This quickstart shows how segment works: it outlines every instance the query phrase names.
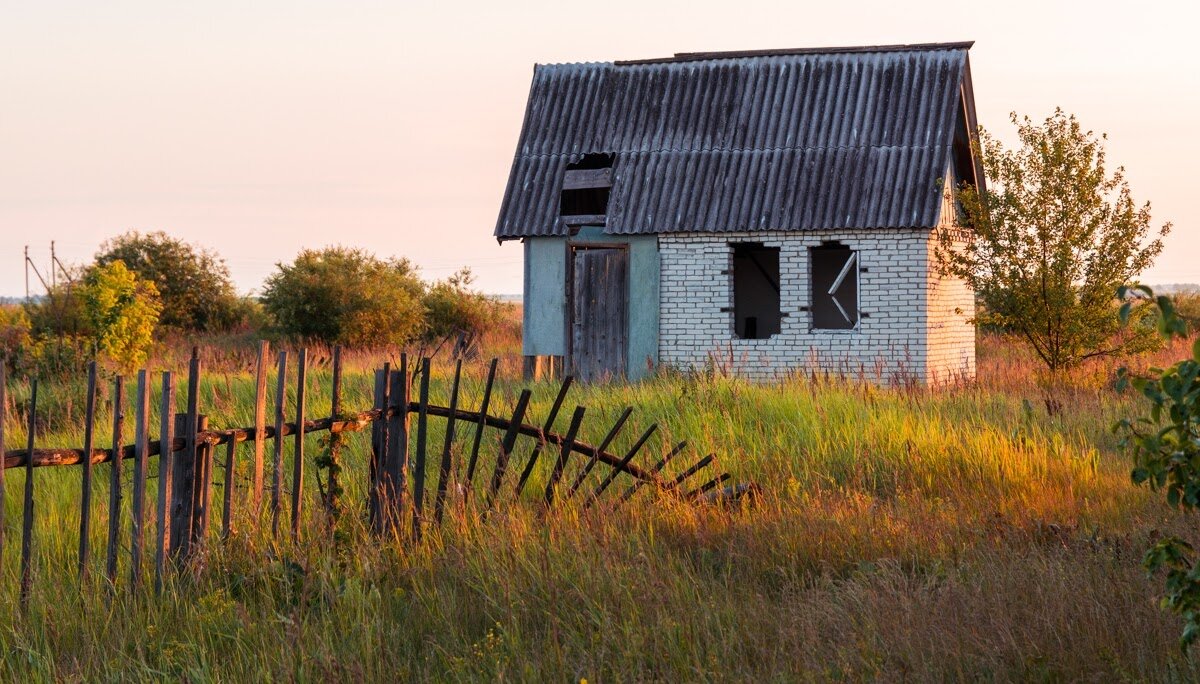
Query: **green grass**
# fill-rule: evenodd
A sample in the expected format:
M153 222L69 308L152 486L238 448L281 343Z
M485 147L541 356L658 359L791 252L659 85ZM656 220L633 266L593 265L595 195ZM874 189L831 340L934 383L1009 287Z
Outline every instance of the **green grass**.
M535 505L553 459L547 451L520 505L507 502L485 524L455 495L447 525L420 545L373 538L362 527L367 434L351 435L345 455L346 499L352 511L331 536L317 507L311 460L307 467L305 534L299 546L268 539L260 513L238 506L235 537L226 544L212 543L197 566L173 576L163 598L128 591L128 554L122 555L120 582L111 602L102 578L109 466L96 466L92 577L82 594L75 577L79 467L37 469L36 583L28 619L16 610L21 471L8 471L8 538L0 571L0 679L397 681L409 679L529 681L923 679L1196 679L1199 668L1176 650L1179 623L1154 603L1160 580L1146 577L1140 555L1152 535L1190 528L1150 493L1129 485L1127 465L1107 427L1137 405L1106 387L1103 370L1087 370L1053 393L1067 409L1049 416L1041 387L1007 345L992 340L983 350L981 380L974 386L933 392L798 381L761 387L732 379L665 376L637 385L574 389L557 425L564 432L574 403L588 407L581 439L596 444L626 404L637 410L612 451L624 451L651 421L662 428L638 462L649 464L680 439L692 446L669 470L676 473L710 451L737 482L757 482L764 490L756 503L731 510L654 500L648 491L619 511L566 506L544 520ZM252 378L240 367L206 374L201 403L215 426L252 424ZM80 388L49 388L43 446L82 443ZM346 407L370 407L370 379L363 361L346 377ZM511 410L520 386L510 358L493 400L496 414ZM328 413L328 370L310 372L309 416ZM536 384L530 422L543 422L557 386ZM433 486L444 421L431 419L429 487ZM461 405L477 406L483 368L471 367ZM435 404L446 401L448 371L439 366L432 392ZM510 488L533 444L523 439L510 466ZM476 483L491 471L496 447L492 431ZM250 450L242 448L237 483L243 493ZM16 412L7 423L10 440L24 440ZM455 452L461 458L473 433L463 428ZM305 442L309 459L321 451L317 435ZM18 407L26 390L13 387Z

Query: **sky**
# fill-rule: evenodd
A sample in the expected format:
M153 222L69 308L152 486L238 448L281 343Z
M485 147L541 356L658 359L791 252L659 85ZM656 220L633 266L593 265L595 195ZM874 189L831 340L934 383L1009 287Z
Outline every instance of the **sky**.
M1042 119L1061 106L1092 130L1108 133L1109 164L1125 166L1135 199L1152 202L1155 223L1174 222L1164 253L1143 279L1151 283L1200 282L1200 186L1192 166L1200 156L1200 50L1193 46L1200 8L1189 2L879 2L639 1L575 2L316 2L312 1L76 2L0 0L0 296L24 295L23 248L46 273L52 240L61 261L88 262L104 240L130 230L159 230L217 251L226 260L239 291L256 292L273 269L305 248L344 245L411 259L428 279L444 278L462 266L470 266L481 290L502 295L521 291L521 247L512 241L501 246L491 237L521 124L534 64L657 57L679 52L975 40L970 55L980 124L1011 142L1010 110Z

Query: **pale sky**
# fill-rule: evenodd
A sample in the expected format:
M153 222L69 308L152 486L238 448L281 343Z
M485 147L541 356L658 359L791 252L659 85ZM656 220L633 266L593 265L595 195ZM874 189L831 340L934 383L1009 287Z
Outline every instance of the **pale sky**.
M1163 256L1145 279L1152 283L1200 281L1200 185L1193 167L1200 154L1200 51L1194 43L1200 12L1192 2L809 2L607 0L603 2L374 3L343 1L64 2L0 0L0 296L24 294L22 246L44 267L52 239L66 262L89 261L102 240L130 229L161 230L215 249L227 260L240 291L256 291L277 262L290 260L301 248L340 244L413 259L428 278L440 278L467 264L487 293L521 292L521 247L515 242L499 246L491 236L520 127L534 64L669 56L673 52L975 40L970 54L980 123L1010 140L1009 110L1044 118L1057 106L1077 114L1086 127L1109 133L1109 161L1126 166L1136 200L1151 200L1156 221L1176 224Z

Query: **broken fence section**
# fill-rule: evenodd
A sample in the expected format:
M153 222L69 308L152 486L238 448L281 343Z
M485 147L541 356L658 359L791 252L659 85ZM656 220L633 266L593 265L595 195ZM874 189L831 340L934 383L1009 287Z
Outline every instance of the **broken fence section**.
M153 559L155 591L160 591L169 565L186 563L207 539L213 501L215 454L220 446L224 452L220 540L233 534L234 507L269 505L265 519L278 538L287 496L290 539L300 539L306 462L303 435L326 431L332 436L371 429L364 512L372 532L420 539L426 528L441 525L454 479L464 499L480 499L483 519L498 506L518 501L539 462L550 471L540 498L543 513L580 497L584 510L596 505L621 506L643 489L687 500L717 500L722 490L736 497L755 488L751 484L717 489L731 477L725 472L705 481L700 473L715 470L716 458L711 454L687 464L672 477L663 472L687 450L683 441L647 469L637 459L658 427L652 424L622 457L607 451L633 414L627 407L616 419L601 442L593 446L578 438L587 411L581 406L574 407L566 434L553 431L573 381L565 377L544 423L539 426L527 419L531 390L523 389L508 415L493 414L493 392L497 363L491 360L477 410L460 408L461 360L456 365L446 406L430 402L431 363L426 357L410 368L407 356L374 372L374 407L358 413L342 412L340 348L333 354L331 415L315 418L306 416L307 352L301 349L291 418L288 422L287 351L277 354L273 425L267 419L269 348L263 341L258 349L253 426L211 429L200 403L201 362L195 348L188 366L185 413L174 413L177 379L171 372L162 372L159 440L150 439L150 373L137 373L133 416L126 415L124 378L112 380L112 442L117 449L95 448L97 379L95 363L89 364L83 448L36 448L37 380L31 382L26 449L5 451L5 432L0 420L0 559L5 549L4 469L25 468L21 547L21 606L27 606L31 586L35 472L40 467L81 465L78 577L82 584L89 574L93 465L110 463L109 525L104 578L115 589L121 548L128 548L130 586L142 585L144 565ZM355 474L341 472L337 452L341 440L330 438L324 483L318 477L319 499L329 511L336 508L342 480ZM438 472L431 517L425 495L430 419L445 419L444 442L435 451ZM158 455L154 528L147 551L147 497L149 459ZM132 465L129 545L122 541L122 468ZM249 488L238 488L235 466L240 444L252 445ZM471 434L464 472L454 438L460 431ZM604 496L622 475L633 482L618 495ZM283 465L291 436L292 468L289 482ZM0 363L0 406L6 405L4 368ZM125 446L125 423L132 417L134 442ZM572 466L578 469L569 487L563 481ZM519 449L520 438L533 439L532 449ZM589 475L600 484L585 488ZM266 442L274 442L269 464Z

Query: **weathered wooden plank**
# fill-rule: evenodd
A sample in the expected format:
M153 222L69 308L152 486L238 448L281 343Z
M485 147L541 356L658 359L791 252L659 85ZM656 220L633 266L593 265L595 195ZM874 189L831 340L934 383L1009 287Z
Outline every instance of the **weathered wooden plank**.
M585 407L577 406L574 412L568 430L561 447L560 452L553 469L544 493L544 503L548 510L553 506L556 489L566 467L567 461L582 422L585 411Z
M136 590L141 585L143 560L145 516L145 493L147 477L147 461L149 422L149 382L147 370L138 371L135 404L135 445L131 518L130 577L131 587Z
M667 489L677 490L684 482L695 474L715 461L715 454L709 454L692 466L677 476L674 480L667 484Z
M603 168L601 169L572 169L565 172L561 190L604 188L612 186L612 168Z
M443 517L445 501L452 464L452 452L455 433L455 428L462 364L462 360L458 358L456 362L448 409L449 409L445 431L445 437L439 471L439 478L435 503L435 524L440 527Z
M229 539L233 532L232 518L233 510L233 504L236 488L236 440L230 440L226 444L225 474L223 488L223 504L221 538L225 540Z
M304 442L305 428L306 392L307 349L300 349L298 361L297 394L296 399L296 421L297 429L294 440L291 513L291 535L294 543L299 541L301 521L304 465Z
M593 492L591 496L585 504L585 510L593 505L621 472L627 471L633 459L657 429L657 424L651 424L633 446Z
M385 480L383 503L385 524L389 530L394 532L400 529L403 500L407 485L409 438L408 408L410 391L410 379L407 355L402 353L399 371L392 371L388 388L389 417L387 431L387 448Z
M493 358L490 363L477 421L476 428L468 464L466 476L466 485L469 491L473 481L473 476L476 469L478 455L484 430L487 423L487 414L497 367L498 360Z
M431 362L430 358L423 358L421 362L421 379L419 387L417 432L416 437L416 451L414 459L413 480L412 534L414 539L420 540L422 531L422 524L427 444L427 432Z
M163 583L164 567L169 541L169 529L168 508L171 495L171 464L174 457L170 447L174 440L175 406L175 386L173 374L168 371L162 373L161 388L160 425L160 443L169 446L159 455L158 470L157 529L158 535L155 547L155 593L161 594Z
M267 370L269 347L269 343L264 340L259 342L259 346L256 365L256 380L254 422L254 457L252 481L253 497L253 507L256 513L261 511L264 482L264 462L265 442L264 435L266 424Z
M273 446L273 464L270 515L272 536L277 538L279 531L279 521L281 510L281 501L283 481L283 461L284 447L281 435L285 418L286 394L286 375L288 352L280 351L278 355L276 390L275 419L275 440Z
M370 529L379 534L383 529L381 503L383 477L387 452L387 426L388 394L390 374L390 365L385 363L382 370L375 370L374 401L374 409L379 412L380 419L372 421L372 446L368 466L368 510Z
M212 479L212 445L199 438L199 433L207 427L207 421L199 411L199 392L201 369L198 350L194 350L189 372L196 380L189 383L188 412L192 422L187 437L192 447L186 451L193 456L194 469L192 485L192 501L188 551L185 556L189 556L206 534L210 507ZM193 385L196 391L193 396Z
M596 448L596 452L589 457L587 463L577 476L570 488L567 495L568 500L573 497L593 468L600 460L597 454L604 452L620 432L633 411L633 407L627 407L618 418L608 433Z
M659 461L650 471L652 474L656 475L676 456L686 448L688 442L684 441L678 444ZM623 503L627 501L643 487L649 481L643 480L638 480L625 491L618 500L618 503Z
M495 467L492 476L487 501L487 509L491 509L499 492L516 439L520 432L520 428L531 394L531 390L525 389L520 394L499 450Z
M110 587L115 587L120 541L120 514L122 502L121 475L123 452L123 431L125 415L124 377L118 375L114 380L112 400L113 411L112 450L110 476L109 521L106 566L106 578ZM32 464L33 459L27 459L27 464Z
M687 493L684 498L690 500L694 500L700 497L714 489L721 484L731 478L731 473L723 473L697 488Z
M328 521L331 526L335 523L340 512L342 491L341 478L340 443L331 433L329 443L328 465L327 472L327 490L324 504L328 517ZM340 345L333 348L331 388L331 422L339 419L341 413L342 371L342 349Z
M82 486L80 512L79 549L78 572L81 591L87 578L90 553L90 527L92 492L92 464L90 459L85 459L82 468ZM91 453L94 449L94 439L95 409L97 389L97 366L94 360L87 364L87 395L85 400L84 453ZM3 422L3 414L0 412L0 422Z
M27 612L32 586L32 543L34 508L34 479L32 461L26 465L23 503L21 572L19 601L22 613ZM27 450L33 452L36 430L36 414L38 391L38 380L34 377L31 381L31 391L28 414Z
M549 412L543 428L543 432L550 432L572 383L573 377L568 375L563 379L558 392ZM539 439L533 448L525 467L520 476L515 491L515 497L520 497L525 485L533 470L542 449L546 443L544 439Z

